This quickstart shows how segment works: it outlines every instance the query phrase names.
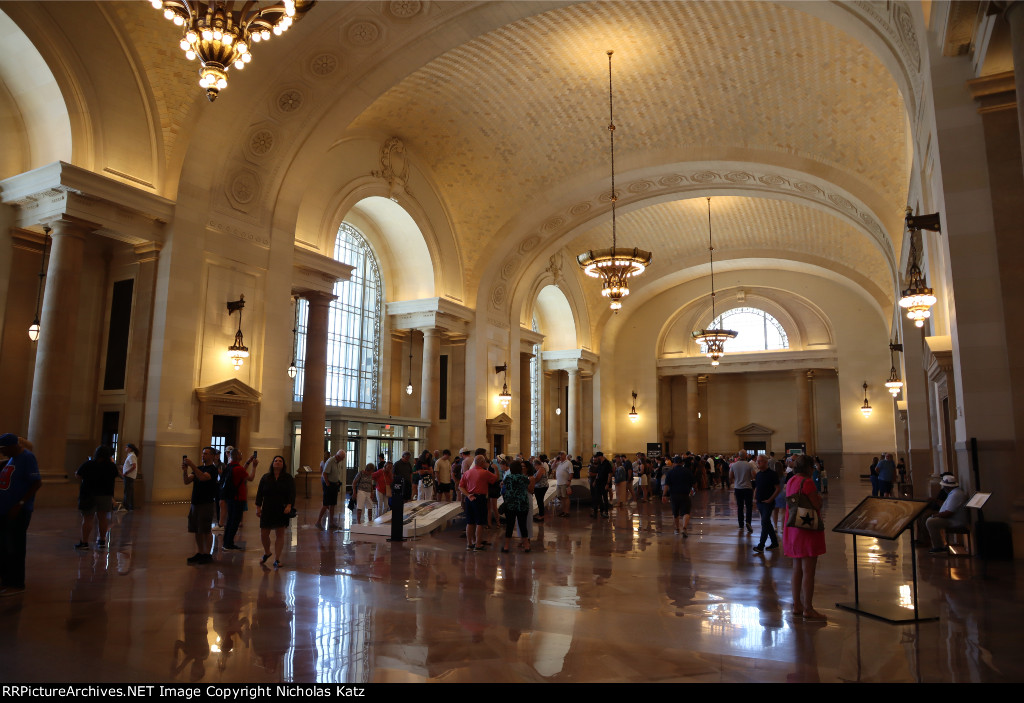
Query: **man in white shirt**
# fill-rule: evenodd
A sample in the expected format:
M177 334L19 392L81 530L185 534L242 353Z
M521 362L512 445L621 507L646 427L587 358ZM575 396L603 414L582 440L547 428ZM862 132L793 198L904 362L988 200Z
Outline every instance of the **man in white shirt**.
M948 554L949 549L947 544L943 538L942 531L954 528L961 528L967 525L967 518L965 506L967 499L965 491L961 488L955 475L951 473L943 473L939 485L950 490L937 515L927 518L926 525L931 541L930 554Z
M752 477L757 469L746 459L746 452L742 451L737 454L736 460L730 465L729 474L733 485L737 508L738 523L741 530L746 527L748 533L752 533L752 520L753 494Z
M570 517L569 510L571 506L571 483L573 475L573 468L565 452L559 452L557 459L555 460L554 467L556 482L557 497L559 502L559 517Z

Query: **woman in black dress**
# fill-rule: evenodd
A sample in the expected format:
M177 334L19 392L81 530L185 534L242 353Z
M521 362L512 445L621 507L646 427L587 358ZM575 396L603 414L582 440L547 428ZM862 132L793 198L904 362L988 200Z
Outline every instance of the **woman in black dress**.
M284 531L288 524L295 499L295 486L294 479L287 470L284 458L279 455L274 457L270 469L260 480L255 501L257 516L260 520L261 541L264 549L260 564L265 564L271 555L270 548L270 531L275 530L275 553L277 557L274 562L274 568L281 567L281 558L284 545Z

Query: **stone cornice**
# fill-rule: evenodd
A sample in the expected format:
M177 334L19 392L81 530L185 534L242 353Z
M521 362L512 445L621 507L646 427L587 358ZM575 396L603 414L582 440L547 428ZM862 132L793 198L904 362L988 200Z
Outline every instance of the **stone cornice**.
M423 299L387 303L387 313L391 319L393 329L428 329L435 328L451 335L467 335L473 316L473 311L466 307L444 298L427 298Z
M592 374L596 369L599 357L592 352L582 349L542 351L541 356L544 371L563 370L578 370L584 374Z
M64 162L56 162L0 181L0 201L17 208L16 225L22 227L38 226L68 216L99 224L98 234L134 245L150 242L163 242L163 225L172 219L175 205L172 201L112 179Z
M313 251L295 246L293 256L293 277L292 288L293 294L299 294L310 291L322 293L333 296L334 287L337 281L349 281L354 267Z
M746 353L729 353L724 356L721 365L714 368L714 374L822 369L835 369L839 366L835 349L813 350ZM690 374L711 369L710 362L705 356L680 357L658 358L657 365L657 373L659 377Z

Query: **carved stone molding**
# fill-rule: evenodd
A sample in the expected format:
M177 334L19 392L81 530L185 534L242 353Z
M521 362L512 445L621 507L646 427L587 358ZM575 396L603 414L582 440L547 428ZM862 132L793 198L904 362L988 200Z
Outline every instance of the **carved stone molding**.
M269 236L264 233L258 232L248 229L244 229L237 226L220 220L210 219L207 223L207 229L213 231L229 235L248 242L253 243L265 248L269 248L270 244Z
M388 198L395 199L395 194L400 192L412 196L408 188L410 168L408 156L404 143L398 137L390 137L383 143L380 153L380 170L371 171L371 176L385 180L388 184L389 191Z

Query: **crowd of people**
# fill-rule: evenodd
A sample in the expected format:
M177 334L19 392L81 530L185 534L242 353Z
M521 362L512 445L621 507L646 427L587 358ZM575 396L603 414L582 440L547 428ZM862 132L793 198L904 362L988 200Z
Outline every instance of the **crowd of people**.
M354 523L368 522L390 511L393 500L461 501L466 521L466 550L481 551L491 546L487 531L504 527L503 553L513 548L513 537L518 529L518 548L529 553L535 525L551 518L571 518L575 488L588 487L591 518L610 517L612 508L660 500L671 507L675 533L689 538L693 496L700 490L731 489L734 495L738 530L753 535L753 506L757 507L761 534L753 551L759 554L780 548L793 560L793 616L812 621L825 619L812 607L816 559L826 551L821 511L828 486L822 459L797 453L782 460L760 452L751 462L743 450L730 456L685 453L668 459L661 457L593 454L585 474L582 459L559 451L550 462L547 455L509 456L463 447L454 458L449 450L425 451L415 457L408 450L394 463L382 454L349 477L345 449L325 454L321 467L322 507L315 524L324 529L338 529L336 509L344 488ZM255 480L260 461L255 451L244 461L239 449L227 446L223 462L216 447L204 447L199 465L183 455L181 465L183 483L192 487L187 529L195 536L196 552L186 560L193 565L213 562L213 532L223 531L222 550L242 550L235 540L248 509L248 484ZM14 435L0 436L0 450L9 460L0 473L0 596L23 591L25 539L34 497L41 483L30 443ZM78 505L82 521L78 550L89 550L94 532L96 549L105 549L118 475L125 480L121 510L133 510L139 449L127 443L122 467L117 467L113 450L103 445L75 473L80 482ZM283 566L286 528L296 515L296 485L283 456L277 455L258 483L254 502L262 547L261 565ZM953 474L942 474L940 495L933 499L927 525L934 554L948 551L942 532L964 528L966 495ZM891 498L894 482L902 482L905 473L886 452L870 466L872 495ZM546 498L554 481L554 512L547 511Z

